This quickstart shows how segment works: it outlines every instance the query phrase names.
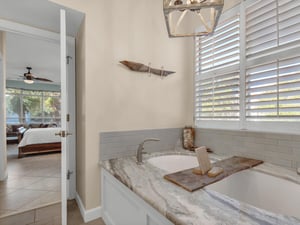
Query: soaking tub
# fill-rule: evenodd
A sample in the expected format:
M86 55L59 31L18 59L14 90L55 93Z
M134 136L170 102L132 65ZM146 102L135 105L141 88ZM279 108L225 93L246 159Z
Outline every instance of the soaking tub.
M205 187L207 190L211 190L226 195L239 201L245 202L254 206L260 208L276 213L295 217L300 218L300 185L294 182L281 178L258 171L253 169L249 169L234 174L220 181Z
M102 211L104 221L109 225L122 225L126 224L137 225L149 224L162 225L244 225L300 225L300 177L293 171L265 163L254 168L234 174L216 183L191 193L163 178L166 174L197 166L197 160L190 154L185 154L186 150L181 152L153 153L144 155L144 164L137 165L135 156L101 161L102 193L103 207ZM221 159L217 155L215 159Z
M215 191L225 195L236 200L244 202L259 208L267 210L276 213L300 218L300 184L283 178L268 174L252 168L247 170L241 171L213 184L211 184L205 187L206 190ZM160 168L168 173L172 173L183 170L193 168L198 166L198 162L196 156L186 155L162 155L164 156L153 157L147 160L149 163L156 167ZM211 163L215 162L216 158L211 158Z

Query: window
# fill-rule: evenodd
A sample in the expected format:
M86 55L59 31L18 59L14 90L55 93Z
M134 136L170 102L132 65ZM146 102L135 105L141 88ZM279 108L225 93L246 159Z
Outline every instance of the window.
M196 89L197 93L196 106L196 118L199 119L228 119L239 119L239 72L233 72L231 73L223 74L209 78L205 79L200 79L197 85Z
M237 13L233 15L226 13L221 16L220 21L213 36L209 36L200 38L196 38L196 56L195 105L195 119L198 124L201 120L201 124L211 120L218 121L218 123L223 120L239 120L240 114L240 88L239 86L240 80L239 76L240 46L239 38L240 34L240 29L239 14Z
M258 1L247 1L250 2L246 7L246 42L247 56L259 53L272 49L277 48L300 39L300 2L291 0L262 0Z
M197 51L196 56L199 70L203 73L215 70L219 68L227 67L231 65L235 65L238 64L240 58L239 49L240 49L239 42L239 16L234 16L227 18L224 15L220 18L224 20L219 24L215 31L214 35L202 38L197 38Z
M291 132L300 131L300 125L294 122L300 122L300 1L284 0L248 0L223 13L215 33L208 37L195 38L195 58L196 62L195 87L195 125L199 127L222 128L233 128L271 131L286 129Z
M6 91L6 121L8 124L19 123L48 123L52 122L60 124L60 92L31 91L8 88Z
M272 61L261 65L258 65L248 68L246 74L246 120L271 121L275 120L278 121L296 121L300 119L300 56L286 59Z

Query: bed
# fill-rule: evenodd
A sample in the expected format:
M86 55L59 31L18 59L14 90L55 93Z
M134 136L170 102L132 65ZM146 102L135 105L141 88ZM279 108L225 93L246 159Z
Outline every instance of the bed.
M29 129L24 133L23 137L18 146L18 157L21 158L25 156L23 155L30 154L49 152L57 152L61 151L61 138L60 136L56 136L55 133L59 133L61 129L62 128L35 128L33 129Z

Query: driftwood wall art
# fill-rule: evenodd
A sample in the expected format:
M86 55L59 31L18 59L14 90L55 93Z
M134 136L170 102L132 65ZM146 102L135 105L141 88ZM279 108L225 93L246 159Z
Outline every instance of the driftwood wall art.
M151 68L150 66L147 66L141 63L131 62L133 61L128 61L124 60L119 62L124 65L130 69L130 70L139 72L143 72L151 74L154 74L163 77L165 77L171 74L175 73L176 72L164 70L163 67L160 69Z

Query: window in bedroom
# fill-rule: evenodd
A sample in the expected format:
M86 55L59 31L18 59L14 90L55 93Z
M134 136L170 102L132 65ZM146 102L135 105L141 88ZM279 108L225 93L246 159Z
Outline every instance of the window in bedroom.
M224 13L221 18L217 29L214 35L195 39L196 55L195 100L195 125L199 127L244 129L272 131L278 130L299 131L299 124L295 123L300 121L300 1L278 0L248 0Z
M60 92L33 91L15 89L11 88L6 88L6 120L8 124L19 123L55 123L60 124Z

